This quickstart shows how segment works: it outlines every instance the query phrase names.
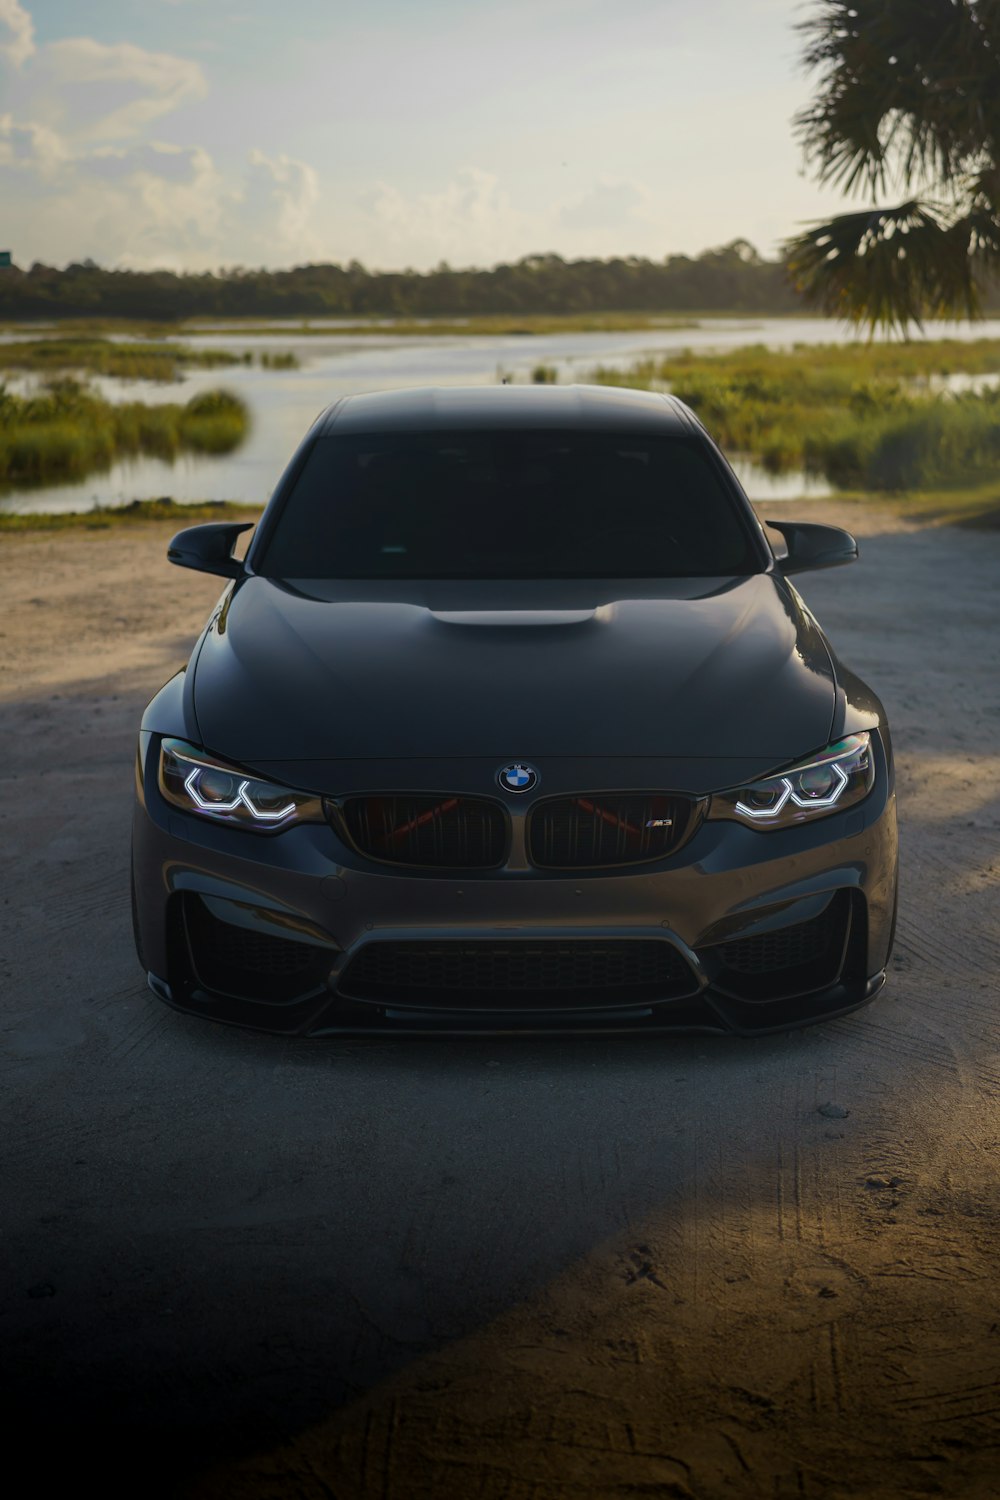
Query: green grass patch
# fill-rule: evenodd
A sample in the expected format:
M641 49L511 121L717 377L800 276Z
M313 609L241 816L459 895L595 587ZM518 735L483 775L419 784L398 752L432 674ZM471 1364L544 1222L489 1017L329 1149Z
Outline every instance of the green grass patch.
M249 426L249 411L239 398L225 391L202 392L185 404L110 403L74 380L56 380L35 396L17 397L0 386L0 483L13 488L84 479L90 474L108 469L117 458L141 454L171 460L183 451L220 455L233 450L245 439Z
M714 437L730 452L748 454L775 475L799 469L846 489L898 492L983 482L1000 466L1000 391L952 392L938 388L940 377L957 374L974 376L1000 374L1000 339L974 341L945 340L909 343L805 346L779 352L756 346L713 356L689 352L641 361L625 372L596 368L591 378L603 384L673 391L697 413Z
M136 500L120 507L96 507L91 510L61 513L0 513L0 533L78 530L106 530L141 522L170 522L178 528L201 521L256 519L262 508L235 502L211 501L182 504L166 497L153 500Z

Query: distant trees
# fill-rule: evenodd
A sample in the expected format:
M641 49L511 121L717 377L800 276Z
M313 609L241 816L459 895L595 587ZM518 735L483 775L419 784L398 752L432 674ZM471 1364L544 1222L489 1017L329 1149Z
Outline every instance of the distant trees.
M197 316L334 316L449 317L581 314L605 311L700 311L773 312L794 311L801 303L788 284L782 263L764 259L743 239L693 257L673 255L660 262L634 257L572 261L553 254L538 254L488 269L456 269L443 264L431 271L371 272L358 263L308 265L280 271L238 269L180 275L166 271L102 270L91 262L72 264L61 270L37 263L26 271L14 267L0 275L0 318L105 317L168 321Z
M980 307L983 281L995 280L1000 264L1000 3L996 0L816 0L814 15L800 26L807 40L803 61L820 74L817 95L797 119L798 131L821 182L839 184L848 194L897 195L894 204L859 209L814 226L786 246L791 274L807 298L827 312L873 326L905 328L927 316L972 317Z

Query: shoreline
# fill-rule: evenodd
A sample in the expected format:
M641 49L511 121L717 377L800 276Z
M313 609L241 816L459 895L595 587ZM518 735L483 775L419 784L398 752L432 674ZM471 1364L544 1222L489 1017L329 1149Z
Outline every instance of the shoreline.
M109 531L118 526L167 521L183 524L200 521L257 519L263 512L263 505L232 501L175 502L170 496L153 500L134 500L121 506L108 507L97 505L86 511L48 512L0 512L0 534L45 533L68 530Z

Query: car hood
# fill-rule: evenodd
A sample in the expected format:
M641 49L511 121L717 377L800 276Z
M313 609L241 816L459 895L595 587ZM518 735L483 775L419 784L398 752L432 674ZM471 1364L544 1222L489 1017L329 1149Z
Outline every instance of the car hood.
M200 737L206 748L249 766L275 762L479 757L537 760L556 756L738 758L778 765L825 743L831 728L836 688L825 639L793 590L776 574L762 574L740 579L538 583L286 583L250 576L228 591L205 634L193 675L193 703Z

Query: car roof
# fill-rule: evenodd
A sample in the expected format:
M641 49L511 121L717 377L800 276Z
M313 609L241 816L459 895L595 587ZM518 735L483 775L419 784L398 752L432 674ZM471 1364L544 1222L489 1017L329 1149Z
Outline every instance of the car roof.
M700 432L700 425L680 400L663 394L616 387L593 385L550 386L540 385L413 388L348 396L331 406L321 417L317 425L323 434L373 431L548 428L590 430L655 430L679 435Z

